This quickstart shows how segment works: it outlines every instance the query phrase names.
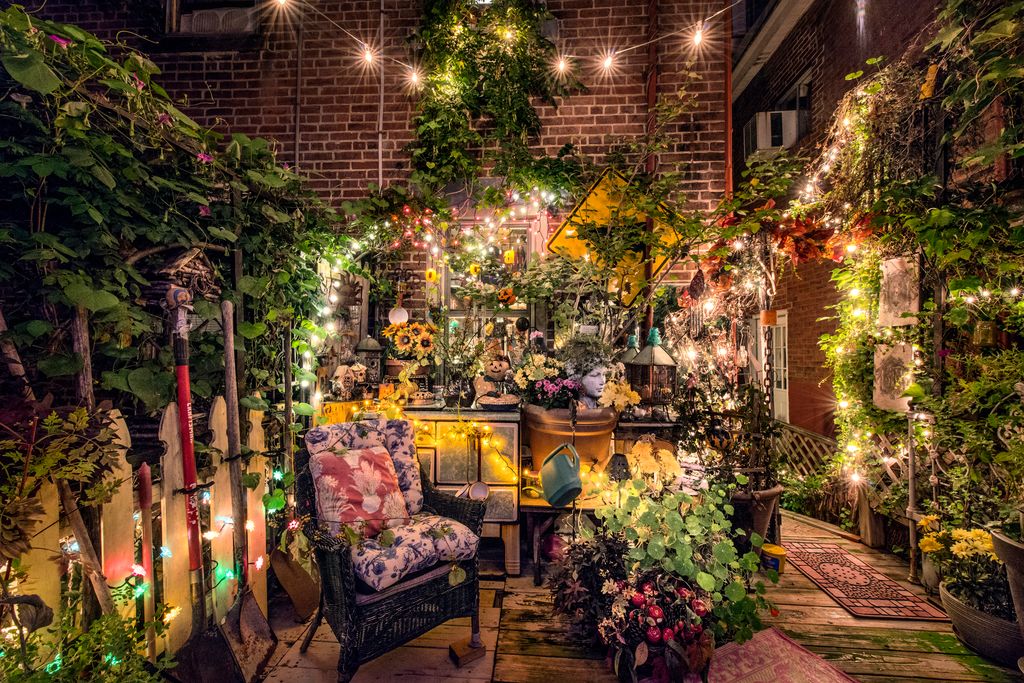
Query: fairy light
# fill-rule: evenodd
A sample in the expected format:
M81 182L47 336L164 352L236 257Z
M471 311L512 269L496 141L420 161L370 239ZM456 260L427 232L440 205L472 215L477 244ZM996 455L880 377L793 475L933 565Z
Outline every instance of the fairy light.
M245 523L245 530L248 532L253 532L255 529L255 524L253 520L247 520Z
M851 482L855 483L860 483L862 480L862 476L859 471L855 470L851 473L850 478Z
M374 61L374 55L372 51L368 45L364 45L363 54L362 52L363 59L366 64L372 64Z
M166 546L160 546L159 556L164 559L168 559L172 557L172 552L170 548Z
M567 61L563 58L559 58L557 62L556 67L558 73L563 74L567 71L568 67Z
M217 531L212 529L203 533L203 538L207 540L211 541L219 537L220 533Z
M168 609L165 613L162 620L163 620L164 624L170 624L181 612L181 607L173 606Z
M838 406L841 409L848 409L850 406L850 402L846 400L843 400L839 401Z
M614 52L609 52L602 60L602 68L606 71L610 71L614 66Z
M146 571L144 567L140 564L132 564L132 574L137 577L146 577Z
M704 22L701 22L696 25L692 39L693 43L695 47L700 47L704 40Z

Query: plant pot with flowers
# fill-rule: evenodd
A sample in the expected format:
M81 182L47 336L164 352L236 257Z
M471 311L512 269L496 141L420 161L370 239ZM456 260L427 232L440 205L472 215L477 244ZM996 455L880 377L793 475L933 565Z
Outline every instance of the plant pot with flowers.
M569 341L556 357L538 353L526 353L512 378L524 398L524 437L532 451L536 467L546 456L565 443L573 443L580 456L593 462L600 462L609 458L612 433L618 421L618 412L615 407L600 405L607 383L608 368L611 364L611 351L596 337L578 337Z
M381 332L388 341L388 357L386 361L387 377L420 376L427 374L430 368L430 360L435 348L436 326L428 322L407 321L390 325Z
M1006 567L1007 575L1018 625L1023 640L1024 638L1024 508L1016 512L1014 521L1004 525L1002 529L992 533L993 544L996 554ZM1016 664L1024 673L1024 652Z
M1024 639L1018 626L1007 578L1007 568L997 557L990 532L984 529L966 529L958 528L930 532L919 540L919 549L938 563L944 579L940 587L941 601L950 618L956 634L966 645L980 654L1006 666L1016 666L1019 658L1024 657Z

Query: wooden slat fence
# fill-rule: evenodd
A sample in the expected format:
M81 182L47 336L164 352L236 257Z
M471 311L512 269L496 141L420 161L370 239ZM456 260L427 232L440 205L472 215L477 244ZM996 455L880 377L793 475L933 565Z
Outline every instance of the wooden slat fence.
M154 549L155 577L132 578L133 566L141 563L141 530L131 468L126 459L131 447L129 431L122 416L115 411L111 416L121 452L110 479L121 482L110 501L101 506L100 537L96 543L108 585L116 586L131 582L147 582L146 599L159 592L168 608L178 608L158 646L158 651L176 652L187 639L191 629L191 605L184 495L175 492L183 488L181 449L177 406L171 403L161 415L159 434L163 445L160 485L154 486L153 503L161 519L160 546ZM233 520L227 465L215 454L211 487L201 497L203 507L209 504L209 514L203 532L219 532L215 537L206 539L213 560L214 614L219 619L224 617L236 597L239 584L225 573L233 569L232 524L246 525L249 543L250 581L261 610L267 615L267 585L266 524L262 499L268 477L262 411L249 411L241 417L249 424L247 445L253 452L245 471L260 474L260 486L247 493L247 520ZM29 577L16 588L20 594L37 594L58 613L60 608L64 565L52 559L62 555L61 539L70 536L70 530L61 528L61 512L55 485L47 482L40 497L46 513L29 553L23 558ZM211 447L226 452L226 411L223 396L214 400L210 415ZM125 616L142 616L142 605L129 600L122 609Z

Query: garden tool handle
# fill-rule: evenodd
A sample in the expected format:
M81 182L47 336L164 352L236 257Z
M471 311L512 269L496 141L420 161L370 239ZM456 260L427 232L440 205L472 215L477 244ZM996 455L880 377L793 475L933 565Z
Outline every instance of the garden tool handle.
M553 458L567 450L571 453L570 461L574 463L579 468L579 456L574 446L574 445L566 443L561 445L549 454L545 459L543 464L545 464Z

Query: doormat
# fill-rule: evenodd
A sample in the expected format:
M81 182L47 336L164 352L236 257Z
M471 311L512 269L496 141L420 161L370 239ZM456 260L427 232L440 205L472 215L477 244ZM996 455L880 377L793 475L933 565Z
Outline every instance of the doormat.
M857 617L943 621L949 620L945 613L876 570L836 544L804 542L791 542L786 545L789 564L795 567L849 612Z
M775 628L769 628L759 632L743 644L730 643L714 651L708 678L709 683L849 683L855 680L828 662L799 645Z

